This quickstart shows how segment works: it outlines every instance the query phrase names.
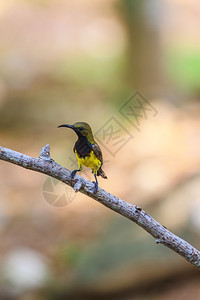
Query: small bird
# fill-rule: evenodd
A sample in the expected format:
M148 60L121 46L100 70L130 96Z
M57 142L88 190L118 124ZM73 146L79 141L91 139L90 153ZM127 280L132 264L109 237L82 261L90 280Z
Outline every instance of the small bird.
M57 127L65 127L70 128L74 130L78 137L78 139L75 144L73 150L75 152L77 160L78 160L78 169L75 169L71 174L72 180L77 172L82 170L83 165L88 168L91 168L95 178L94 187L94 193L96 193L98 189L98 185L97 176L100 176L99 175L104 178L107 179L107 177L104 171L102 170L103 160L101 149L94 139L91 127L87 123L83 122L76 122L74 125L64 124Z

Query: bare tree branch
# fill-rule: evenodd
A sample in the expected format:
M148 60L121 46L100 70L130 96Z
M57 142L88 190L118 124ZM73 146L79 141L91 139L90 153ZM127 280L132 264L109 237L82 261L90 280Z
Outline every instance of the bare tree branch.
M68 169L64 168L55 162L50 156L50 149L49 145L42 148L39 158L34 158L0 146L0 159L20 166L32 170L43 173L59 180L71 186L75 190L87 195L105 206L129 219L137 224L149 233L156 239L156 243L160 243L176 252L187 260L196 267L200 269L200 252L187 242L172 233L154 219L141 208L124 201L111 194L99 187L96 194L93 193L93 183L80 176L76 175L73 180L70 178L71 173Z

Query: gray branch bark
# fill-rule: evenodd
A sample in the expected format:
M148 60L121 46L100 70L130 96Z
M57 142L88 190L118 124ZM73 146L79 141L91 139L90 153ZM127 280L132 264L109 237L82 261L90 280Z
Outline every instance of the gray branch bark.
M71 176L71 172L58 164L50 157L50 149L49 144L42 148L39 158L34 158L17 152L0 146L0 159L20 166L31 170L43 173L57 179L70 186L77 192L78 191L92 198L105 206L129 219L139 225L156 239L156 243L160 243L174 251L183 257L193 265L198 268L200 268L200 252L186 241L175 235L160 224L141 208L135 205L130 204L118 198L99 187L96 194L93 193L93 183L78 175L76 175L72 181Z

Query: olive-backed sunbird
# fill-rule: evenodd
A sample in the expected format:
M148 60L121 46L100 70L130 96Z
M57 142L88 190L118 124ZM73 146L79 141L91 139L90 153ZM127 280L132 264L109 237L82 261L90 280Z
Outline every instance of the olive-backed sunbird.
M71 176L73 179L76 173L76 172L81 171L83 166L88 167L86 168L91 168L95 178L94 187L94 193L96 193L98 189L98 185L97 176L100 176L106 179L107 179L107 177L104 171L102 170L103 160L101 149L94 139L91 127L87 123L83 122L76 122L74 125L64 124L57 127L65 127L70 128L74 130L78 137L78 139L75 144L73 150L75 152L78 163L78 168L71 172Z

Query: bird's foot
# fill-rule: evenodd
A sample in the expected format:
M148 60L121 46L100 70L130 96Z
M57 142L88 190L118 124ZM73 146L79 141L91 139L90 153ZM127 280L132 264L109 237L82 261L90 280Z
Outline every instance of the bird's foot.
M71 172L71 179L74 179L75 174L76 176L77 171L78 171L80 170L75 170Z
M98 183L94 181L92 182L94 185L94 189L93 193L96 194L98 189Z

